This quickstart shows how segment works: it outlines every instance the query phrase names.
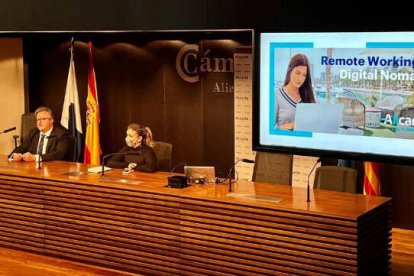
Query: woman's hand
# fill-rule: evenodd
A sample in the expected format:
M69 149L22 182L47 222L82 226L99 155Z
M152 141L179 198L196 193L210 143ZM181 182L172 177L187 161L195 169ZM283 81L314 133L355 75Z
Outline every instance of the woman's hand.
M133 171L133 169L138 165L135 163L129 163L128 168L129 171Z

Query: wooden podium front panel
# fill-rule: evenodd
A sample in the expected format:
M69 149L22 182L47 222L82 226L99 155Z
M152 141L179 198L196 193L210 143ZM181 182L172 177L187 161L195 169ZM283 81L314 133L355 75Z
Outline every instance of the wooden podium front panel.
M285 273L291 275L356 275L362 269L366 272L372 272L371 264L366 265L360 260L358 235L366 231L358 229L358 222L321 216L321 217L286 211L282 211L263 208L252 208L230 204L217 204L200 200L187 199L182 201L181 208L181 242L183 263L182 270L182 275L192 275L199 270L210 276L209 271L214 271L229 275L279 275ZM373 246L378 249L373 240L385 239L381 246L388 245L390 232L386 232L387 237L382 233L368 241L363 246L365 251ZM374 256L377 262L382 264L380 271L387 271L389 266L389 251L384 250L386 256Z
M42 181L37 179L28 178L5 175L1 174L0 177L0 246L10 247L16 249L39 253L43 254L44 234L44 199Z
M390 198L367 196L319 190L311 191L311 203L306 203L306 189L262 183L239 182L234 185L235 194L229 194L227 184L191 186L182 190L165 188L167 173L146 174L137 172L124 177L119 169L108 172L109 180L94 174L67 175L72 172L87 172L88 165L63 162L45 162L42 170L36 170L32 164L22 162L10 164L0 163L0 246L8 247L146 275L371 275L390 274ZM254 195L246 198L236 195ZM277 202L268 198L281 199Z
M356 224L345 225L350 222L345 220L343 226L339 220L327 219L325 223L313 220L310 216L259 208L255 209L238 206L220 204L216 206L192 200L182 205L181 230L183 269L187 271L186 275L191 275L198 270L207 271L211 270L233 275L273 275L281 273L294 274L321 275L321 273L332 274L340 270L345 275L355 275L357 267L357 245L355 232ZM335 226L329 227L334 220ZM296 219L290 216L297 215Z
M385 275L390 273L390 248L391 236L390 201L384 201L378 206L377 197L372 197L327 191L314 191L311 204L306 203L306 194L300 189L276 185L267 186L266 191L261 183L256 183L255 190L267 196L282 199L279 203L240 197L230 197L225 187L208 188L202 192L203 198L190 192L182 196L180 209L182 266L182 275L192 275L198 272L204 275ZM239 186L249 185L241 182Z
M391 203L386 204L379 206L370 212L363 215L358 219L358 235L357 233L358 241L358 275L380 275L391 274L390 267L391 269L391 234L392 230L391 223Z
M179 203L177 198L151 193L139 192L132 190L101 186L51 181L45 181L45 253L55 256L142 274L157 275L178 275L180 262L179 255Z

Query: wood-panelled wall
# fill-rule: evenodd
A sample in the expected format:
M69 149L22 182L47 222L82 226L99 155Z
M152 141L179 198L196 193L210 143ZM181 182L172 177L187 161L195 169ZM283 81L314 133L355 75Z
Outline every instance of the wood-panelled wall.
M101 114L100 132L101 136L101 146L104 154L116 152L124 145L124 139L127 125L133 121L150 127L153 132L155 140L173 143L173 166L181 162L185 162L190 165L215 165L217 174L225 177L234 161L234 94L231 89L233 85L233 71L217 72L224 68L215 68L216 64L215 58L233 59L234 47L252 45L252 31L235 31L233 32L116 33L106 34L75 34L75 63L82 117L82 122L85 122L85 115L87 88L87 41L91 40L95 48L95 69ZM26 36L24 40L25 60L28 66L30 106L30 111L34 110L40 105L50 106L55 112L55 118L59 123L63 102L68 68L70 39L72 34L38 34ZM176 57L181 48L190 44L198 45L199 49L193 70L198 70L199 81L192 83L183 80L176 71ZM202 71L200 63L210 62L211 72Z

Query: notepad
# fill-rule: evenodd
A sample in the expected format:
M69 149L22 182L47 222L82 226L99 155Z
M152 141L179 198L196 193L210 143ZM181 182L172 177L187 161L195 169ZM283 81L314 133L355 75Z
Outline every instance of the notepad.
M97 167L92 167L88 168L88 172L93 173L98 173L102 172L102 166L95 166ZM110 171L111 169L112 168L108 167L105 166L103 170L106 171Z

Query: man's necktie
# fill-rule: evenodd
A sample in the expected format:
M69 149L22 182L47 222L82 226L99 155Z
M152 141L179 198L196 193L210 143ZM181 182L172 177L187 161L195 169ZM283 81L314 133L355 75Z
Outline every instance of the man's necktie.
M44 140L46 135L42 134L41 135L40 142L39 142L37 150L37 154L40 154L38 155L42 154L43 150Z

